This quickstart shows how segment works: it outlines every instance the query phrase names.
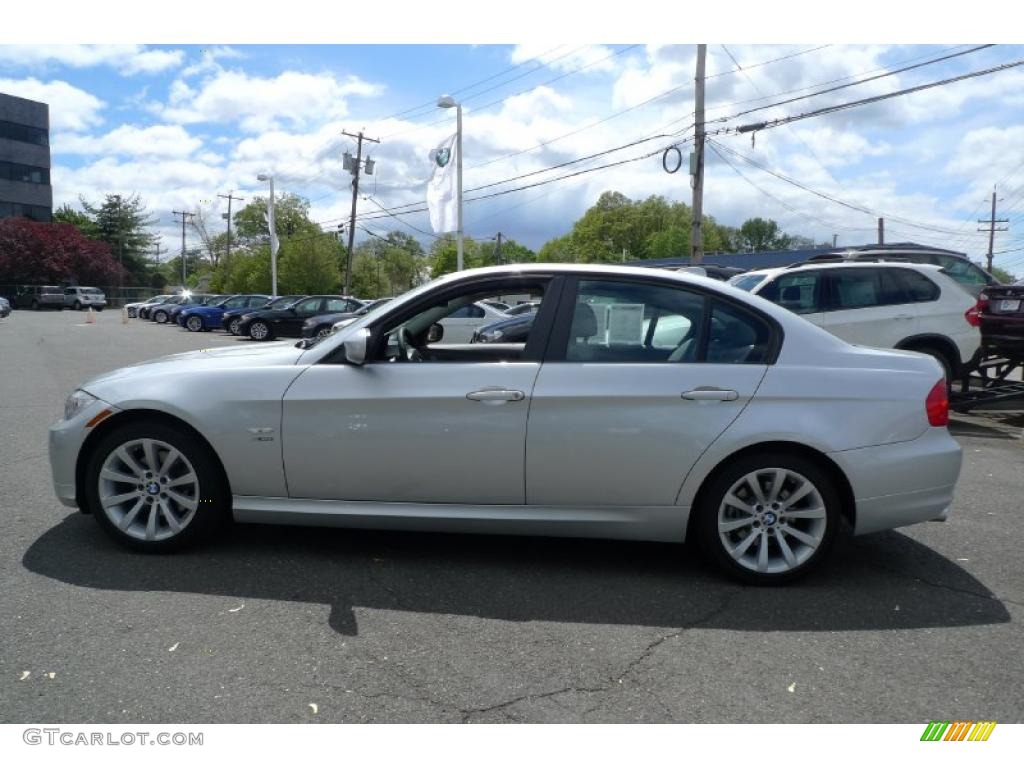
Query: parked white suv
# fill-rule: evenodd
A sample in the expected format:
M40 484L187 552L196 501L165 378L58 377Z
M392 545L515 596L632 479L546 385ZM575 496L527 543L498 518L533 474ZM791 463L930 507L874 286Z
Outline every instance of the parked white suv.
M72 286L64 288L64 307L79 310L88 307L92 307L100 311L107 305L105 294L98 288L93 287Z
M933 356L943 365L949 383L960 376L963 367L973 359L980 345L980 318L976 299L939 266L925 264L844 262L840 263L810 263L791 267L747 272L728 281L735 287L752 292L792 311L850 343L866 346L917 351Z

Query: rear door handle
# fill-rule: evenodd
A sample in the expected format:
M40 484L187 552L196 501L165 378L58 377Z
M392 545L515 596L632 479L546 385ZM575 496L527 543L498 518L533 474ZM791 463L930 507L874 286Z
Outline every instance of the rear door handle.
M701 387L687 392L683 392L681 396L683 399L703 401L732 401L738 399L738 392L734 390Z
M525 395L523 391L510 389L498 388L484 389L471 392L466 395L468 399L480 402L492 404L498 404L506 402L520 401L524 399Z

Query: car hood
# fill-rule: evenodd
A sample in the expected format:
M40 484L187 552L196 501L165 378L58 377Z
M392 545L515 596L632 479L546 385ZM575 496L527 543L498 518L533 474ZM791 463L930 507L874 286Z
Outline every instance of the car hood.
M207 349L175 354L149 360L114 370L89 380L79 387L98 397L104 398L104 390L130 379L133 387L150 378L250 367L286 366L295 364L304 351L294 347L292 342L249 344L222 348Z

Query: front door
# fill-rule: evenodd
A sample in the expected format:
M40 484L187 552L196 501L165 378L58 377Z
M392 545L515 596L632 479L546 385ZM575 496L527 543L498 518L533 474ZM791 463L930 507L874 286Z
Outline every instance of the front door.
M379 321L368 361L363 366L325 363L308 367L287 391L283 405L283 451L290 497L334 500L519 505L525 502L524 461L528 412L540 362L544 339L539 337L517 345L449 345L447 337L435 344L429 343L431 325L488 294L470 285L463 296L447 296L439 303L413 307ZM508 286L497 285L490 292L508 291Z
M569 331L552 335L551 346L564 345L545 361L535 386L529 421L526 468L527 504L573 506L673 506L685 477L704 450L729 426L751 399L765 373L772 340L771 326L763 319L724 300L713 300L694 288L638 279L579 279L574 307L562 309L557 329L569 325ZM710 315L704 309L711 300Z

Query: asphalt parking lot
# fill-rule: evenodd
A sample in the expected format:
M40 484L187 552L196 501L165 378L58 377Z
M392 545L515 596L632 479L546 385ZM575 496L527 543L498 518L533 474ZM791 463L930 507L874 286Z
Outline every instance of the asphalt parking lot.
M477 722L926 722L934 720L1024 721L1024 524L1024 442L1019 418L956 418L951 428L966 452L952 520L840 542L831 565L800 585L770 590L741 587L722 579L679 546L611 542L435 535L238 526L227 540L174 556L144 556L120 550L90 518L58 504L51 489L45 435L71 389L99 371L173 352L243 343L219 333L194 334L137 320L124 326L117 311L102 312L88 325L84 313L18 311L0 323L0 618L0 722Z

